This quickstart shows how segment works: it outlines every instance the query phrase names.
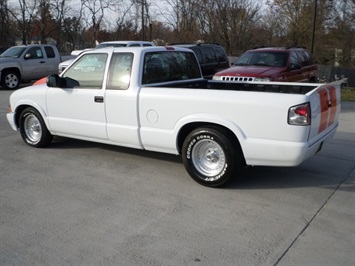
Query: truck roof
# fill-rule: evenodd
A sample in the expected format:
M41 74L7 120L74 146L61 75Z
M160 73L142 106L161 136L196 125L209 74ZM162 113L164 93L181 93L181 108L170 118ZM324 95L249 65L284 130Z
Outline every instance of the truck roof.
M177 51L192 52L193 54L193 51L189 49L181 47L163 46L147 46L143 47L109 47L100 49L96 49L90 50L83 52L83 54L92 53L98 53L110 51L110 52L115 51L119 52L136 51L136 52L143 51L153 51L151 52L158 51Z

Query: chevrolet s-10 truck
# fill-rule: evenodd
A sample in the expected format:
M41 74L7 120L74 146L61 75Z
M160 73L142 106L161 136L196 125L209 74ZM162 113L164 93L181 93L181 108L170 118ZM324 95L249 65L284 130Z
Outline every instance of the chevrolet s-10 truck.
M53 136L61 136L152 151L181 155L186 170L195 181L206 186L217 187L225 184L239 175L243 167L248 165L259 166L296 166L317 153L323 145L337 130L340 107L340 83L322 84L307 83L243 82L228 82L207 80L203 79L196 57L192 51L184 48L170 47L135 47L92 50L84 53L77 58L59 75L48 76L46 83L17 90L10 95L10 110L6 117L12 128L19 131L26 144L35 147L43 147L51 143Z

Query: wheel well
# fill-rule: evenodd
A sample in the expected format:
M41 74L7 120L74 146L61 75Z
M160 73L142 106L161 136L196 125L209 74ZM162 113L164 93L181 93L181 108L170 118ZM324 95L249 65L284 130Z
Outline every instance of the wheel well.
M16 109L15 114L15 122L17 127L19 128L19 124L20 116L23 110L27 108L28 107L32 107L29 105L20 105L22 106L18 106Z
M4 73L11 71L16 72L18 75L20 80L21 78L21 74L18 68L14 68L14 67L12 68L8 68L4 69L1 71L2 73L1 77L2 75L3 77Z
M239 147L242 152L241 146L237 137L230 129L224 126L222 126L218 124L202 122L194 122L196 123L192 123L184 125L180 130L179 134L178 135L178 144L177 142L179 154L181 154L182 148L184 141L190 132L199 127L210 126L212 126L217 129L221 129L221 131L226 133L232 142Z

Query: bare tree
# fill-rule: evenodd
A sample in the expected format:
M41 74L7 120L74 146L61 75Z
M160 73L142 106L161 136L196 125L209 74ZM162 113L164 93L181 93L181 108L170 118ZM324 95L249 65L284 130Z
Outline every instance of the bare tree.
M18 0L19 8L14 7L13 9L9 7L7 7L7 11L8 13L16 22L20 31L19 36L22 40L22 44L27 44L28 38L30 34L32 26L33 19L36 9L37 4L37 0Z
M137 28L137 24L134 25L128 17L133 15L131 14L130 13L135 3L134 1L119 1L121 2L117 2L115 6L113 6L113 10L117 15L117 16L114 22L115 23L114 32L115 39L118 40L121 38L128 38L125 36L129 35L128 31L132 30L135 32Z
M204 0L199 8L200 12L198 12L199 23L202 37L205 41L221 43L226 49L229 54L238 53L238 50L244 50L249 48L254 42L254 29L257 25L261 17L260 12L261 6L253 1L247 0Z
M98 32L100 31L100 27L101 27L104 20L104 16L106 8L107 9L111 9L112 5L110 0L81 0L82 6L85 8L84 13L86 16L86 21L91 24L92 37L91 42L93 47L94 46L96 41L97 41Z
M11 43L11 30L10 25L11 27L11 21L9 17L8 9L8 5L7 0L0 0L0 48L9 46Z
M201 0L166 0L166 3L170 10L164 10L160 13L165 19L174 32L173 42L182 42L180 43L189 42L194 42L200 39L199 30L198 18L198 14L201 10L198 9L202 6L200 5Z
M340 0L336 2L335 8L337 15L335 19L333 28L329 37L333 40L336 53L335 60L335 64L338 65L355 68L355 60L354 56L355 52L355 0Z

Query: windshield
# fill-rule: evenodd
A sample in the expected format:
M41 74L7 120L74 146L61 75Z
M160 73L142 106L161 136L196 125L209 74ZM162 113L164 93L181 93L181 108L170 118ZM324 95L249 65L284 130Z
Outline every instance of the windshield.
M3 57L19 58L26 48L24 47L12 47L8 49L5 52L0 55L0 57L5 58Z
M250 65L259 66L284 67L286 66L287 62L287 53L285 52L281 52L255 51L251 51L245 53L234 62L234 65L239 66L248 66Z

